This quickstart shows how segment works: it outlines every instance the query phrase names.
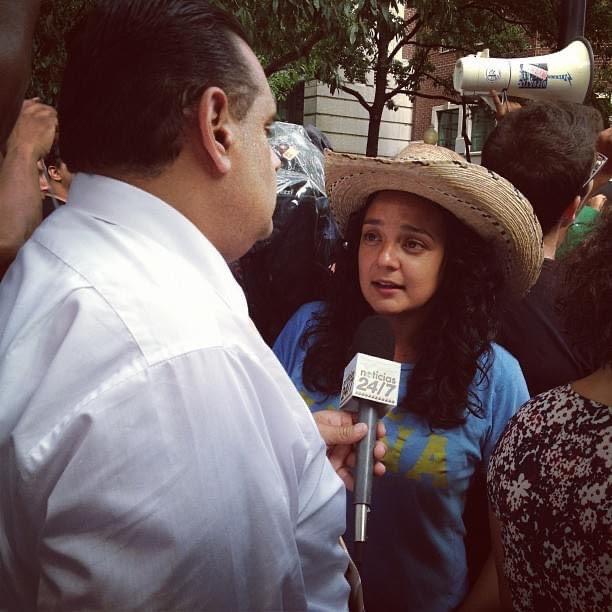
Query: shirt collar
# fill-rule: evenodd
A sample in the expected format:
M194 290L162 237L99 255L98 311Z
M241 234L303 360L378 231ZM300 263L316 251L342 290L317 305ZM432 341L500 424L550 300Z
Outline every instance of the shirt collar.
M196 269L206 282L210 283L230 308L248 316L248 309L243 291L234 278L226 262L218 251L199 229L177 210L152 194L127 183L105 176L77 173L73 179L70 189L67 204L79 211L115 225L121 226L140 234L158 243L170 251L180 256Z

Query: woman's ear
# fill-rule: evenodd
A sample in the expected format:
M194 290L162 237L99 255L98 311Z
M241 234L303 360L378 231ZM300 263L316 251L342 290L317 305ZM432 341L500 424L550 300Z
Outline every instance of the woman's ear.
M208 155L214 169L221 175L227 174L231 168L230 149L234 140L234 123L229 108L229 102L227 96L223 90L217 87L210 87L203 92L198 108L198 125L201 144Z

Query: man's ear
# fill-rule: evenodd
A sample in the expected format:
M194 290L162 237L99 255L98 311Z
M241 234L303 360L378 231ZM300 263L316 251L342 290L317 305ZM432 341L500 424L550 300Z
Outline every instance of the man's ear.
M62 178L58 168L57 167L53 165L49 165L48 167L47 165L47 172L50 178L55 181L60 182L61 182Z
M574 220L579 206L581 201L581 196L576 196L572 201L569 206L565 209L561 217L560 226L565 227L569 226Z
M201 143L204 149L208 154L213 168L221 175L227 174L231 168L231 162L229 154L229 150L233 143L234 137L233 129L234 123L229 108L229 102L227 96L223 90L217 87L209 87L203 93L199 103L198 112L198 124Z

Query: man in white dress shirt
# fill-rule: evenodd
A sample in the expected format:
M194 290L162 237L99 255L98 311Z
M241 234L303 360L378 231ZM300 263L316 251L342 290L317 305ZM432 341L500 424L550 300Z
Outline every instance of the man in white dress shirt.
M337 543L344 527L344 487L326 458L325 446L307 408L249 319L245 299L226 265L271 231L277 161L265 136L276 107L263 71L236 23L201 0L119 0L102 2L73 33L60 103L61 150L75 176L67 204L47 219L24 246L0 286L0 608L82 610L345 610L349 588L343 576L348 558Z

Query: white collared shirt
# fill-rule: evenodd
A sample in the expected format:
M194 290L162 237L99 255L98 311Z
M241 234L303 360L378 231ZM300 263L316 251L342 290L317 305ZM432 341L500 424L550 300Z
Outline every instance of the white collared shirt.
M348 558L337 542L344 529L344 488L325 457L325 448L308 409L248 317L245 298L220 254L186 218L154 196L121 182L100 176L76 175L67 204L49 217L26 243L0 285L0 607L31 608L134 610L345 610L349 588L343 576Z

